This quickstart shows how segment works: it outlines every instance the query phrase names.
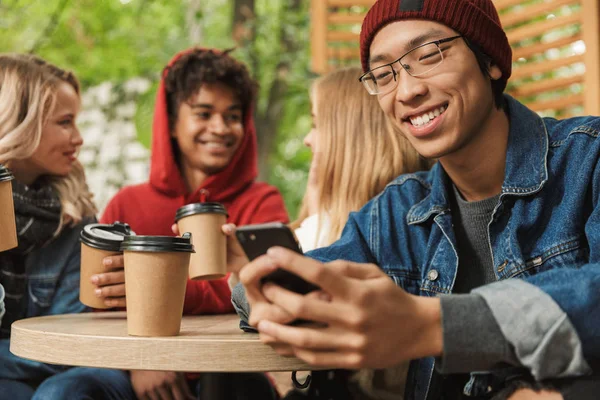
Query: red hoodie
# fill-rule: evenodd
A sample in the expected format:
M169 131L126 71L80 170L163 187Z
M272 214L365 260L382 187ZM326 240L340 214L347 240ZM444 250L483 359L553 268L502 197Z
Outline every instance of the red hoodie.
M177 209L183 205L203 201L214 201L222 203L226 208L229 215L228 222L240 225L269 222L289 222L282 197L276 188L267 184L256 182L257 172L257 151L256 136L251 109L245 111L244 136L241 144L231 162L226 169L208 178L190 194L187 190L185 182L175 161L169 129L166 96L163 75L157 94L154 116L150 179L147 183L125 187L110 201L101 219L101 223L111 223L119 221L128 223L136 234L145 235L173 235L171 229ZM231 294L226 278L212 281L194 281L188 280L184 308L184 314L217 313L234 312L231 302ZM170 61L169 65L173 64L187 50L177 55Z

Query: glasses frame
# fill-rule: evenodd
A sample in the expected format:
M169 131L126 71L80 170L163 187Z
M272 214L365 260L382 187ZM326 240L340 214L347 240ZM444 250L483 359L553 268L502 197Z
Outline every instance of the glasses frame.
M451 42L462 37L462 34L450 37L428 42L415 47L410 50L394 61L377 67L370 70L363 74L359 79L370 95L376 95L388 93L395 89L398 83L397 75L400 73L393 68L393 64L399 63L402 68L410 75L414 77L417 77L427 73L438 67L443 63L444 59L443 53L440 47L441 44ZM430 69L417 74L411 73L401 61L404 58L411 53L421 48L435 43L441 56L441 61ZM392 70L393 78L396 83L393 88L386 92L372 92L365 82L365 78L369 75L373 75L373 71L379 70L383 68L389 68Z

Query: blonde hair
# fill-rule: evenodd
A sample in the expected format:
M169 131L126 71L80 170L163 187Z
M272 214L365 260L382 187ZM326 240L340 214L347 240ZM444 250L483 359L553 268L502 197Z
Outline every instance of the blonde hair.
M361 72L360 68L348 68L335 71L316 80L312 86L311 99L314 105L320 157L316 172L319 196L319 215L328 214L330 221L330 230L326 237L327 243L331 244L340 237L350 213L358 210L371 199L383 190L388 183L401 174L430 169L431 163L420 156L399 130L385 115L374 96L370 96L358 81ZM299 216L290 226L297 228L309 214L306 195ZM315 237L320 237L320 231Z
M72 86L79 95L80 91L79 84L73 73L61 69L35 56L12 54L0 54L0 164L6 164L13 160L26 159L34 153L39 145L44 127L48 122L56 103L57 88L62 82ZM75 225L85 217L94 217L97 211L87 184L83 166L76 160L71 171L67 176L45 176L46 181L56 190L62 206L61 221L57 234L67 225Z

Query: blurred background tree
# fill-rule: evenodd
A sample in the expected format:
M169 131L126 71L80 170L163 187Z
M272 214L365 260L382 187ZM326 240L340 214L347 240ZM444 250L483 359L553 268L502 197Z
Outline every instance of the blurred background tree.
M121 185L146 180L148 152L140 148L139 143L149 150L155 91L162 68L176 52L195 45L224 49L236 47L234 56L246 62L261 86L260 97L256 109L256 122L259 144L260 178L281 188L291 218L295 216L304 191L311 154L301 143L311 126L308 92L312 77L309 71L309 22L308 1L304 0L99 0L0 0L0 52L32 52L62 67L75 70L84 88L84 108L87 113L82 115L82 130L86 143L81 154L101 208ZM135 159L135 174L128 170L129 156Z

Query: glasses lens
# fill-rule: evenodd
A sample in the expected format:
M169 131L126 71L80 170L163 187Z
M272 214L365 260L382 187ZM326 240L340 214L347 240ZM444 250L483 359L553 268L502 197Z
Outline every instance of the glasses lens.
M385 93L393 89L396 85L395 74L391 66L387 65L372 69L369 74L364 77L367 78L368 76L370 81L374 87L375 91L371 94L378 94Z
M417 76L425 74L440 65L443 61L443 55L441 50L436 43L428 43L428 44L418 47L403 56L399 61L403 69L413 76ZM361 79L368 92L373 95L378 94L383 94L393 90L397 85L397 73L391 65L386 65L373 69ZM396 68L399 68L395 62Z
M377 84L372 73L368 73L362 77L361 80L362 83L368 92L369 94L374 95L378 94L378 91Z
M433 69L442 63L443 59L442 53L439 47L434 42L426 45L416 48L404 56L400 61L404 69L413 76L421 75Z

